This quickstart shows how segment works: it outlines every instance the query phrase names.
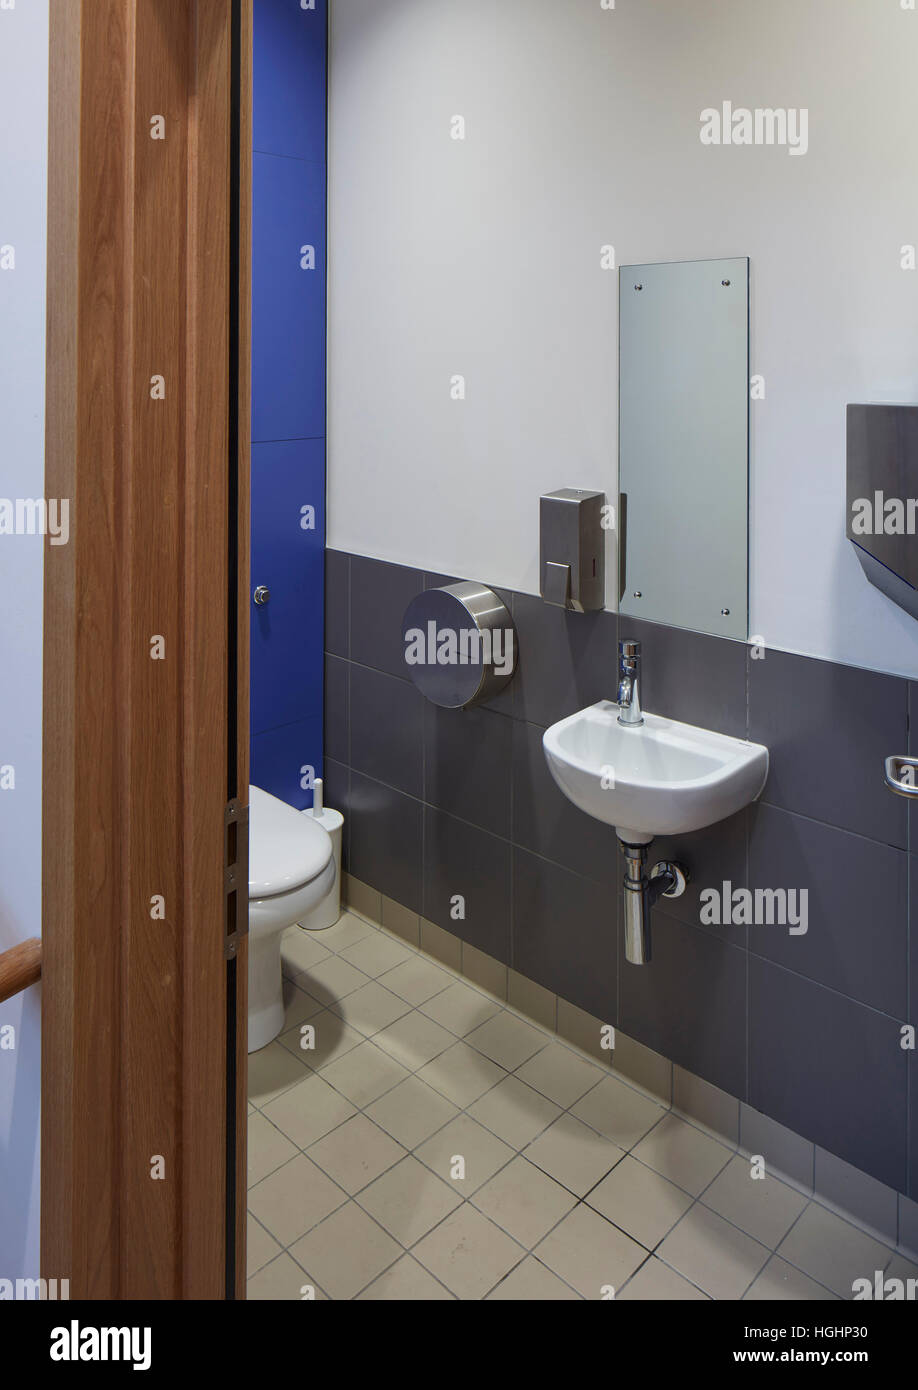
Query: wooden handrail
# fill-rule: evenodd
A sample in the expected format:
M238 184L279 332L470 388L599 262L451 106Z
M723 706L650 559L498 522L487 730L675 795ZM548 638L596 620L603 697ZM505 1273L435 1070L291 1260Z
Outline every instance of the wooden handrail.
M37 938L32 938L0 953L0 1003L37 982L41 976L41 941Z

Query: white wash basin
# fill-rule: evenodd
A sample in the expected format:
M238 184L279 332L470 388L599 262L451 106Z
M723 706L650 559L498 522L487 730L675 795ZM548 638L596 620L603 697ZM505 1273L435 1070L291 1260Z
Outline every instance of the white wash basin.
M627 843L647 843L656 835L670 835L699 829L734 814L759 796L767 778L769 755L766 747L644 712L644 724L629 727L618 722L619 705L604 700L553 725L543 735L543 749L553 777L566 797L589 815L616 828L616 834Z

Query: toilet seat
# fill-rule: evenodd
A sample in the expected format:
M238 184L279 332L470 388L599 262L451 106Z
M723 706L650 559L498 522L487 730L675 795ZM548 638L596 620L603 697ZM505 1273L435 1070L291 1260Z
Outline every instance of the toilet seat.
M331 835L316 821L259 788L249 786L250 850L248 926L248 1049L250 1053L270 1044L284 1028L285 1008L280 942L288 930L312 912L334 888L337 870Z
M290 893L309 884L324 872L332 855L332 840L317 822L256 786L249 786L249 900L260 900Z

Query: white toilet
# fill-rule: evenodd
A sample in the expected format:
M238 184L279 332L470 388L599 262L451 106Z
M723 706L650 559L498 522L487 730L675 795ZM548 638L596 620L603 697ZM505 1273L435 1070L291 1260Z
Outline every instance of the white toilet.
M259 788L249 786L249 808L248 1053L261 1049L273 1040L283 1028L284 1010L281 964L281 939L284 931L304 917L333 889L336 873L331 835L316 821Z

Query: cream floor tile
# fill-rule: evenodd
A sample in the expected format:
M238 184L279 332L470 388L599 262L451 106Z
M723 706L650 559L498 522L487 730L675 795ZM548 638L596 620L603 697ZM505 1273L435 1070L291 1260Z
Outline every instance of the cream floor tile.
M367 983L369 977L352 963L341 956L331 955L295 976L296 982L309 993L329 1004L333 1004Z
M481 1187L472 1199L473 1205L527 1249L531 1249L577 1202L575 1196L519 1155Z
M427 1064L418 1073L419 1077L461 1108L465 1108L506 1076L504 1069L463 1042L459 1040Z
M605 1078L601 1068L558 1043L550 1043L516 1070L520 1078L563 1108L568 1108Z
M583 1197L591 1189L623 1158L623 1150L594 1131L570 1114L563 1114L523 1151L526 1158L579 1197Z
M310 934L316 938L319 944L334 953L338 953L368 936L377 930L372 924L346 910L333 926Z
M731 1156L731 1150L673 1114L668 1114L634 1147L634 1156L694 1196L699 1195L726 1165Z
M247 1255L247 1277L249 1278L266 1264L282 1252L282 1248L270 1233L265 1230L249 1212L247 1216L246 1251Z
M454 1296L409 1254L405 1255L369 1285L358 1297L358 1301L454 1301Z
M438 1130L457 1114L457 1107L412 1075L367 1108L367 1116L408 1149L413 1149Z
M344 1190L352 1196L405 1156L404 1148L364 1115L356 1115L319 1140L308 1149L308 1156Z
M666 1112L661 1106L616 1077L606 1077L571 1108L572 1114L624 1149L628 1149L641 1140Z
M799 1301L839 1301L836 1295L774 1254L743 1296L743 1301L772 1301L776 1300Z
M257 1219L285 1249L347 1200L346 1194L303 1154L299 1154L248 1191L248 1208Z
M468 1115L460 1114L416 1149L416 1156L442 1178L452 1183L461 1196L468 1197L513 1157L515 1151ZM456 1159L462 1161L464 1177L454 1176L459 1170Z
M419 1007L421 1011L459 1037L464 1037L501 1011L501 1005L461 981L457 981Z
M648 1249L653 1250L693 1203L691 1197L659 1174L627 1155L587 1197L588 1204Z
M536 1248L534 1254L586 1299L593 1301L604 1299L608 1288L618 1290L647 1257L647 1251L588 1207L579 1205L554 1228Z
M317 1074L309 1074L306 1079L264 1107L264 1114L300 1149L306 1148L355 1113L354 1106Z
M342 1017L347 1024L365 1036L373 1035L410 1011L409 1004L378 982L371 981L331 1007L332 1011Z
M362 1109L390 1090L409 1075L408 1071L393 1058L370 1041L366 1041L322 1069L321 1076L349 1099L353 1104Z
M394 968L384 973L379 979L379 983L412 1005L417 1006L426 1002L449 986L453 977L422 955L413 955Z
M582 1301L579 1295L530 1254L487 1295L487 1301Z
M351 1199L343 1206L292 1246L290 1253L327 1293L332 1300L351 1300L402 1254L401 1247Z
M351 946L344 948L339 956L374 979L411 958L412 953L409 948L380 932L376 932Z
M364 1039L364 1035L346 1023L338 1013L331 1009L325 1009L297 1027L281 1035L278 1041L282 1047L295 1055L313 1070L317 1070L360 1044Z
M455 1040L452 1034L432 1020L419 1012L413 1011L375 1035L373 1041L411 1071L417 1070L452 1045Z
M469 1114L515 1149L521 1150L562 1113L556 1105L513 1076L509 1076L469 1107Z
M468 1034L465 1041L508 1070L514 1070L547 1044L548 1038L546 1034L535 1028L509 1010L504 1009Z
M664 1240L656 1252L660 1258L714 1298L722 1300L739 1300L770 1257L769 1250L700 1204L695 1204Z
M429 1231L461 1203L461 1199L452 1186L443 1181L414 1157L409 1155L363 1190L357 1199L360 1205L385 1229L405 1246L411 1246Z
M779 1246L777 1254L844 1299L851 1299L854 1280L861 1277L873 1278L876 1269L884 1270L890 1258L890 1249L815 1202L811 1202Z
M807 1199L794 1189L770 1175L758 1178L751 1176L754 1170L747 1159L736 1154L700 1198L704 1204L762 1243L773 1249L780 1243L807 1204Z
M286 1301L303 1299L305 1290L309 1285L309 1278L287 1253L282 1253L247 1281L247 1296L249 1300L266 1301ZM315 1290L316 1302L323 1298L321 1291Z
M707 1296L677 1273L653 1256L632 1276L621 1292L616 1294L616 1301L708 1301Z
M331 952L317 939L315 934L307 931L296 925L291 927L283 934L281 944L282 973L292 978L330 958Z
M502 1230L468 1204L464 1203L416 1245L412 1252L418 1260L461 1300L481 1300L524 1256L526 1251Z
M303 1057L275 1041L248 1056L248 1098L259 1109L307 1076L309 1069Z
M248 1184L250 1188L273 1171L297 1154L297 1146L260 1112L256 1111L248 1117Z
M282 1033L300 1025L322 1011L323 1005L306 991L301 988L291 979L283 978L283 992L285 1011Z

